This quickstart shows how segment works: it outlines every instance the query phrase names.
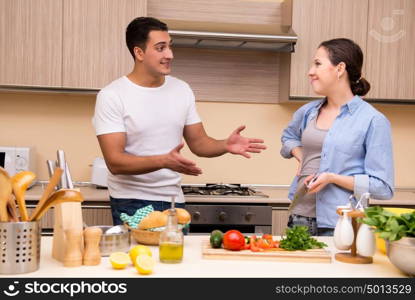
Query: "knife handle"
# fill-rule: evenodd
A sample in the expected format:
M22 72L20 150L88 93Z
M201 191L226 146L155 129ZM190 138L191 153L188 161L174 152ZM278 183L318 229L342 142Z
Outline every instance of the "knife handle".
M63 173L60 180L60 187L64 189L68 187L67 182L66 170L66 166L65 155L63 150L57 150L57 157L58 167L63 170Z
M47 160L47 166L48 170L49 178L53 176L54 168L56 164L51 160Z
M73 182L71 176L68 164L69 163L65 162L65 169L67 184L67 188L72 189L74 188Z

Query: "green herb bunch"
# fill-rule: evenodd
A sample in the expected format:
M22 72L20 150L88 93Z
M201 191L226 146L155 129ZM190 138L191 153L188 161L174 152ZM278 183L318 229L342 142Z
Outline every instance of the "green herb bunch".
M359 221L368 225L376 228L375 232L379 232L379 237L391 241L395 241L400 239L403 237L415 237L415 211L411 213L407 213L399 215L393 213L385 210L379 206L373 206L365 209L365 216L363 219L359 219Z
M315 239L311 237L308 231L308 227L304 226L295 225L295 226L291 228L287 228L285 232L286 237L280 241L280 247L286 250L292 251L297 250L303 250L320 248L327 247L326 243L319 242Z

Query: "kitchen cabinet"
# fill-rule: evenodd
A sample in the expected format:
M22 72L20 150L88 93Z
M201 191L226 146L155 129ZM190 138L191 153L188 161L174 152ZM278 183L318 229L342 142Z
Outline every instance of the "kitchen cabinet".
M371 89L367 96L369 98L385 100L415 100L415 57L413 49L413 42L415 38L415 24L414 20L415 12L415 1L411 0L369 0L368 34L367 38L366 73L363 74L371 84Z
M83 220L87 226L103 225L107 225L112 226L113 224L111 211L109 203L105 204L99 204L101 205L94 204L84 205L82 209Z
M288 209L287 207L273 207L272 214L272 233L273 235L282 236L284 233L287 226L289 214Z
M82 215L83 221L87 226L106 225L113 226L111 210L109 204L110 203L99 203L95 202L93 203L82 204ZM42 230L42 234L49 234L53 232L54 222L54 209L52 206L45 214L40 220ZM29 203L27 206L28 213L30 217L30 215L36 207L36 203Z
M62 14L63 0L0 0L0 54L2 67L0 69L0 85L23 86L37 86L60 87L62 83Z
M361 47L363 52L366 53L367 26L366 20L368 13L368 0L294 0L293 5L293 29L298 36L298 41L291 59L290 98L301 98L318 97L312 90L311 86L307 75L315 52L319 44L325 40L342 37L349 38L355 41Z
M131 71L133 66L133 59L126 46L125 37L125 30L130 21L137 17L146 15L146 0L64 0L63 19L63 77L62 87L70 88L100 89L112 81Z
M146 0L91 0L87 1L77 0L0 0L0 18L2 22L0 38L0 54L3 59L0 74L0 85L23 86L53 88L100 89L113 80L131 71L133 66L133 59L126 46L125 39L125 29L129 22L136 17L146 15Z

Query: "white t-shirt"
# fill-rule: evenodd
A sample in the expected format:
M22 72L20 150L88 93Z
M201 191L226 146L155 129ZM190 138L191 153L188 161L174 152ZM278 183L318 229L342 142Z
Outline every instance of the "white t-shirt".
M109 84L98 93L93 121L97 135L119 132L126 132L126 152L138 156L148 156L166 154L182 142L184 126L201 122L196 110L194 94L188 84L183 81L171 76L166 76L162 86L154 88L141 87L124 76ZM181 188L181 175L169 169L159 169L161 170L139 175L108 175L108 186L110 195L114 198L127 198L162 201L170 201L172 196L178 196L177 202L184 202L184 197Z

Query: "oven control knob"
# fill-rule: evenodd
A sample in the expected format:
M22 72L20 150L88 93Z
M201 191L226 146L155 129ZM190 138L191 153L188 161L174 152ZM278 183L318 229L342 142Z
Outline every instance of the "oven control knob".
M226 212L222 211L220 212L218 217L220 221L225 221L226 216L227 216Z
M197 211L193 213L193 217L195 221L200 219L201 214L199 213L201 212Z
M250 221L253 219L251 218L255 215L251 212L247 212L245 215L245 220L249 222Z

